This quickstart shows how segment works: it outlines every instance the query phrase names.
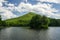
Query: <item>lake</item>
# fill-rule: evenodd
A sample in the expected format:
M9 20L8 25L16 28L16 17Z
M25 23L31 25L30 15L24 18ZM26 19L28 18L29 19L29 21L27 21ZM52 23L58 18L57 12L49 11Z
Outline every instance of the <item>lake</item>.
M5 28L1 30L0 31L0 40L60 40L60 27L50 27L46 30L36 30L30 29L19 27L8 27L10 28Z

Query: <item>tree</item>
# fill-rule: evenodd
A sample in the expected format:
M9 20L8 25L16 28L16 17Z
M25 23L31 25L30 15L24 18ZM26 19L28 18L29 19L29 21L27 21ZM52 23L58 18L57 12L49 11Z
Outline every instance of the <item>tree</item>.
M34 16L33 16L30 22L30 27L32 28L36 28L34 29L38 28L37 29L42 27L40 27L41 23L41 16L40 15L36 15Z
M48 24L49 26L50 21L46 16L42 16L41 23L41 27L44 28L48 28Z
M30 27L34 29L39 29L44 28L48 28L49 20L47 17L38 15L34 15L36 16L33 16L30 22Z
M1 20L1 14L0 17L0 26L5 26L6 24L6 22Z
M1 14L0 16L0 22L1 20Z
M0 27L2 25L1 14L0 16Z

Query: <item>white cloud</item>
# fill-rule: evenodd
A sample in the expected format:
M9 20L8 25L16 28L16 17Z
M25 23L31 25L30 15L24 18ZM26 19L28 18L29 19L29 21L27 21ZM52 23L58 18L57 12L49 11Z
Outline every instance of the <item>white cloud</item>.
M5 9L12 11L15 10L15 5L10 3L6 4L8 3L4 4L9 7L5 7Z
M12 11L7 10L3 7L0 7L1 10L0 11L1 12L3 13L0 13L2 16L2 18L3 20L12 18L16 17L18 17L11 12Z
M31 3L26 3L22 2L16 7L15 5L10 3L8 5L6 1L6 5L9 7L2 7L3 3L2 5L2 2L5 2L3 1L1 2L0 1L1 4L0 9L0 14L1 14L3 19L8 19L13 18L18 16L16 15L15 15L11 12L15 10L16 11L21 12L19 13L28 12L32 12L30 11L35 12L41 15L46 15L48 17L55 18L59 18L60 16L60 15L56 14L54 14L54 12L58 12L59 11L54 8L53 9L51 4L40 3L40 2L34 5L30 4ZM41 1L43 2L44 0Z
M8 2L5 0L0 0L0 6L3 6L3 2Z
M2 3L0 3L0 6L2 6Z
M34 5L27 3L22 2L22 4L21 2L17 8L17 11L22 12L26 12L24 11L29 12L31 12L32 11L37 13L41 15L46 15L47 17L51 17L55 15L53 12L57 12L59 11L54 8L53 9L51 4L48 4L38 3ZM57 16L58 16L58 15L57 14Z
M0 0L0 2L5 2L5 0Z
M11 10L14 6L13 4L9 4L7 5L11 8L5 7L1 7L3 6L3 2L8 2L4 0L0 0L0 15L2 15L2 20L8 19L16 17L18 17L12 13ZM9 11L9 9L10 9L10 10Z
M38 0L36 1L45 2L49 2L56 3L60 3L60 0Z
M5 1L4 0L0 0L0 6L4 5L1 3Z
M33 9L32 5L28 3L26 4L22 2L20 5L19 3L19 5L16 9L18 10L16 11L22 12L26 12L24 11L28 12L32 10Z
M10 7L16 6L15 5L11 3L7 3L4 5L6 5Z

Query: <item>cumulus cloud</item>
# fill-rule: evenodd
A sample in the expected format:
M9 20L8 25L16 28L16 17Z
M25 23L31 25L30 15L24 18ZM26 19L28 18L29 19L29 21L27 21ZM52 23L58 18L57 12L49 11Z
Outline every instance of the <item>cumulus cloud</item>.
M17 8L17 11L22 12L26 12L24 11L29 12L35 12L41 15L47 15L45 16L50 17L55 16L54 12L58 12L58 9L57 11L54 7L53 9L51 4L47 4L43 3L45 4L41 3L38 3L34 5L33 5L29 3L27 3L21 2ZM58 16L58 15L57 14L57 16Z
M3 2L6 3L8 1L4 0L0 0L0 6L3 6Z
M0 15L2 15L2 20L8 19L16 17L18 17L11 12L13 10L14 4L8 3L10 4L6 5L10 7L3 7L3 2L8 2L4 0L0 0ZM10 9L10 10L9 11L9 9Z
M5 1L4 0L0 0L0 6L4 5L1 3Z
M33 5L29 3L27 3L21 2L17 7L13 4L9 3L7 5L7 2L4 4L9 7L2 7L3 4L1 3L5 2L5 0L4 0L0 2L1 6L0 7L0 14L2 15L2 19L8 19L13 18L19 16L14 14L14 13L11 12L13 11L17 11L23 14L23 12L36 12L38 14L42 15L46 15L47 17L56 18L56 19L60 17L60 15L58 14L54 14L54 12L57 13L59 11L56 9L51 7L54 6L52 4L40 3L45 1L50 2L51 2L50 0L49 1L47 0L42 0L40 1L42 2L38 2L38 3ZM54 2L56 1L54 1L52 0L53 3ZM56 3L58 3L57 0ZM27 2L27 0L25 1ZM37 0L39 1L41 0L39 0Z
M0 13L2 16L2 20L4 20L16 17L18 17L12 13L12 12L8 10L3 7L0 7L0 12L2 13Z
M33 8L31 4L28 3L26 4L23 2L19 4L17 8L16 6L17 11L21 12L25 12L26 11L27 12L32 11L32 7Z
M15 5L11 3L9 3L5 5L8 5L6 6L12 7Z
M45 2L49 2L56 3L60 3L60 0L37 0L35 1Z
M4 5L9 6L4 8L11 11L15 10L15 5L11 3L7 3Z

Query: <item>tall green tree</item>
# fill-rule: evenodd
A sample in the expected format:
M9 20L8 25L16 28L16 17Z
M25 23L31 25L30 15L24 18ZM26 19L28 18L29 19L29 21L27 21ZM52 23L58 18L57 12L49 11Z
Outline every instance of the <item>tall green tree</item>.
M0 27L2 25L1 14L0 16Z
M44 28L48 28L49 22L50 24L50 18L49 20L46 16L42 16L41 23L41 27Z
M0 25L2 24L1 21L2 23L1 18L1 14L0 17Z
M48 28L49 20L47 17L38 15L36 15L33 17L32 18L30 22L30 27L34 29L38 29L43 28L45 29Z
M1 14L0 17L0 26L5 26L6 24L6 22L1 20Z
M40 27L41 25L41 16L40 15L36 15L33 17L32 18L30 22L30 27L35 29L42 28Z
M1 20L1 14L0 16L0 22Z

